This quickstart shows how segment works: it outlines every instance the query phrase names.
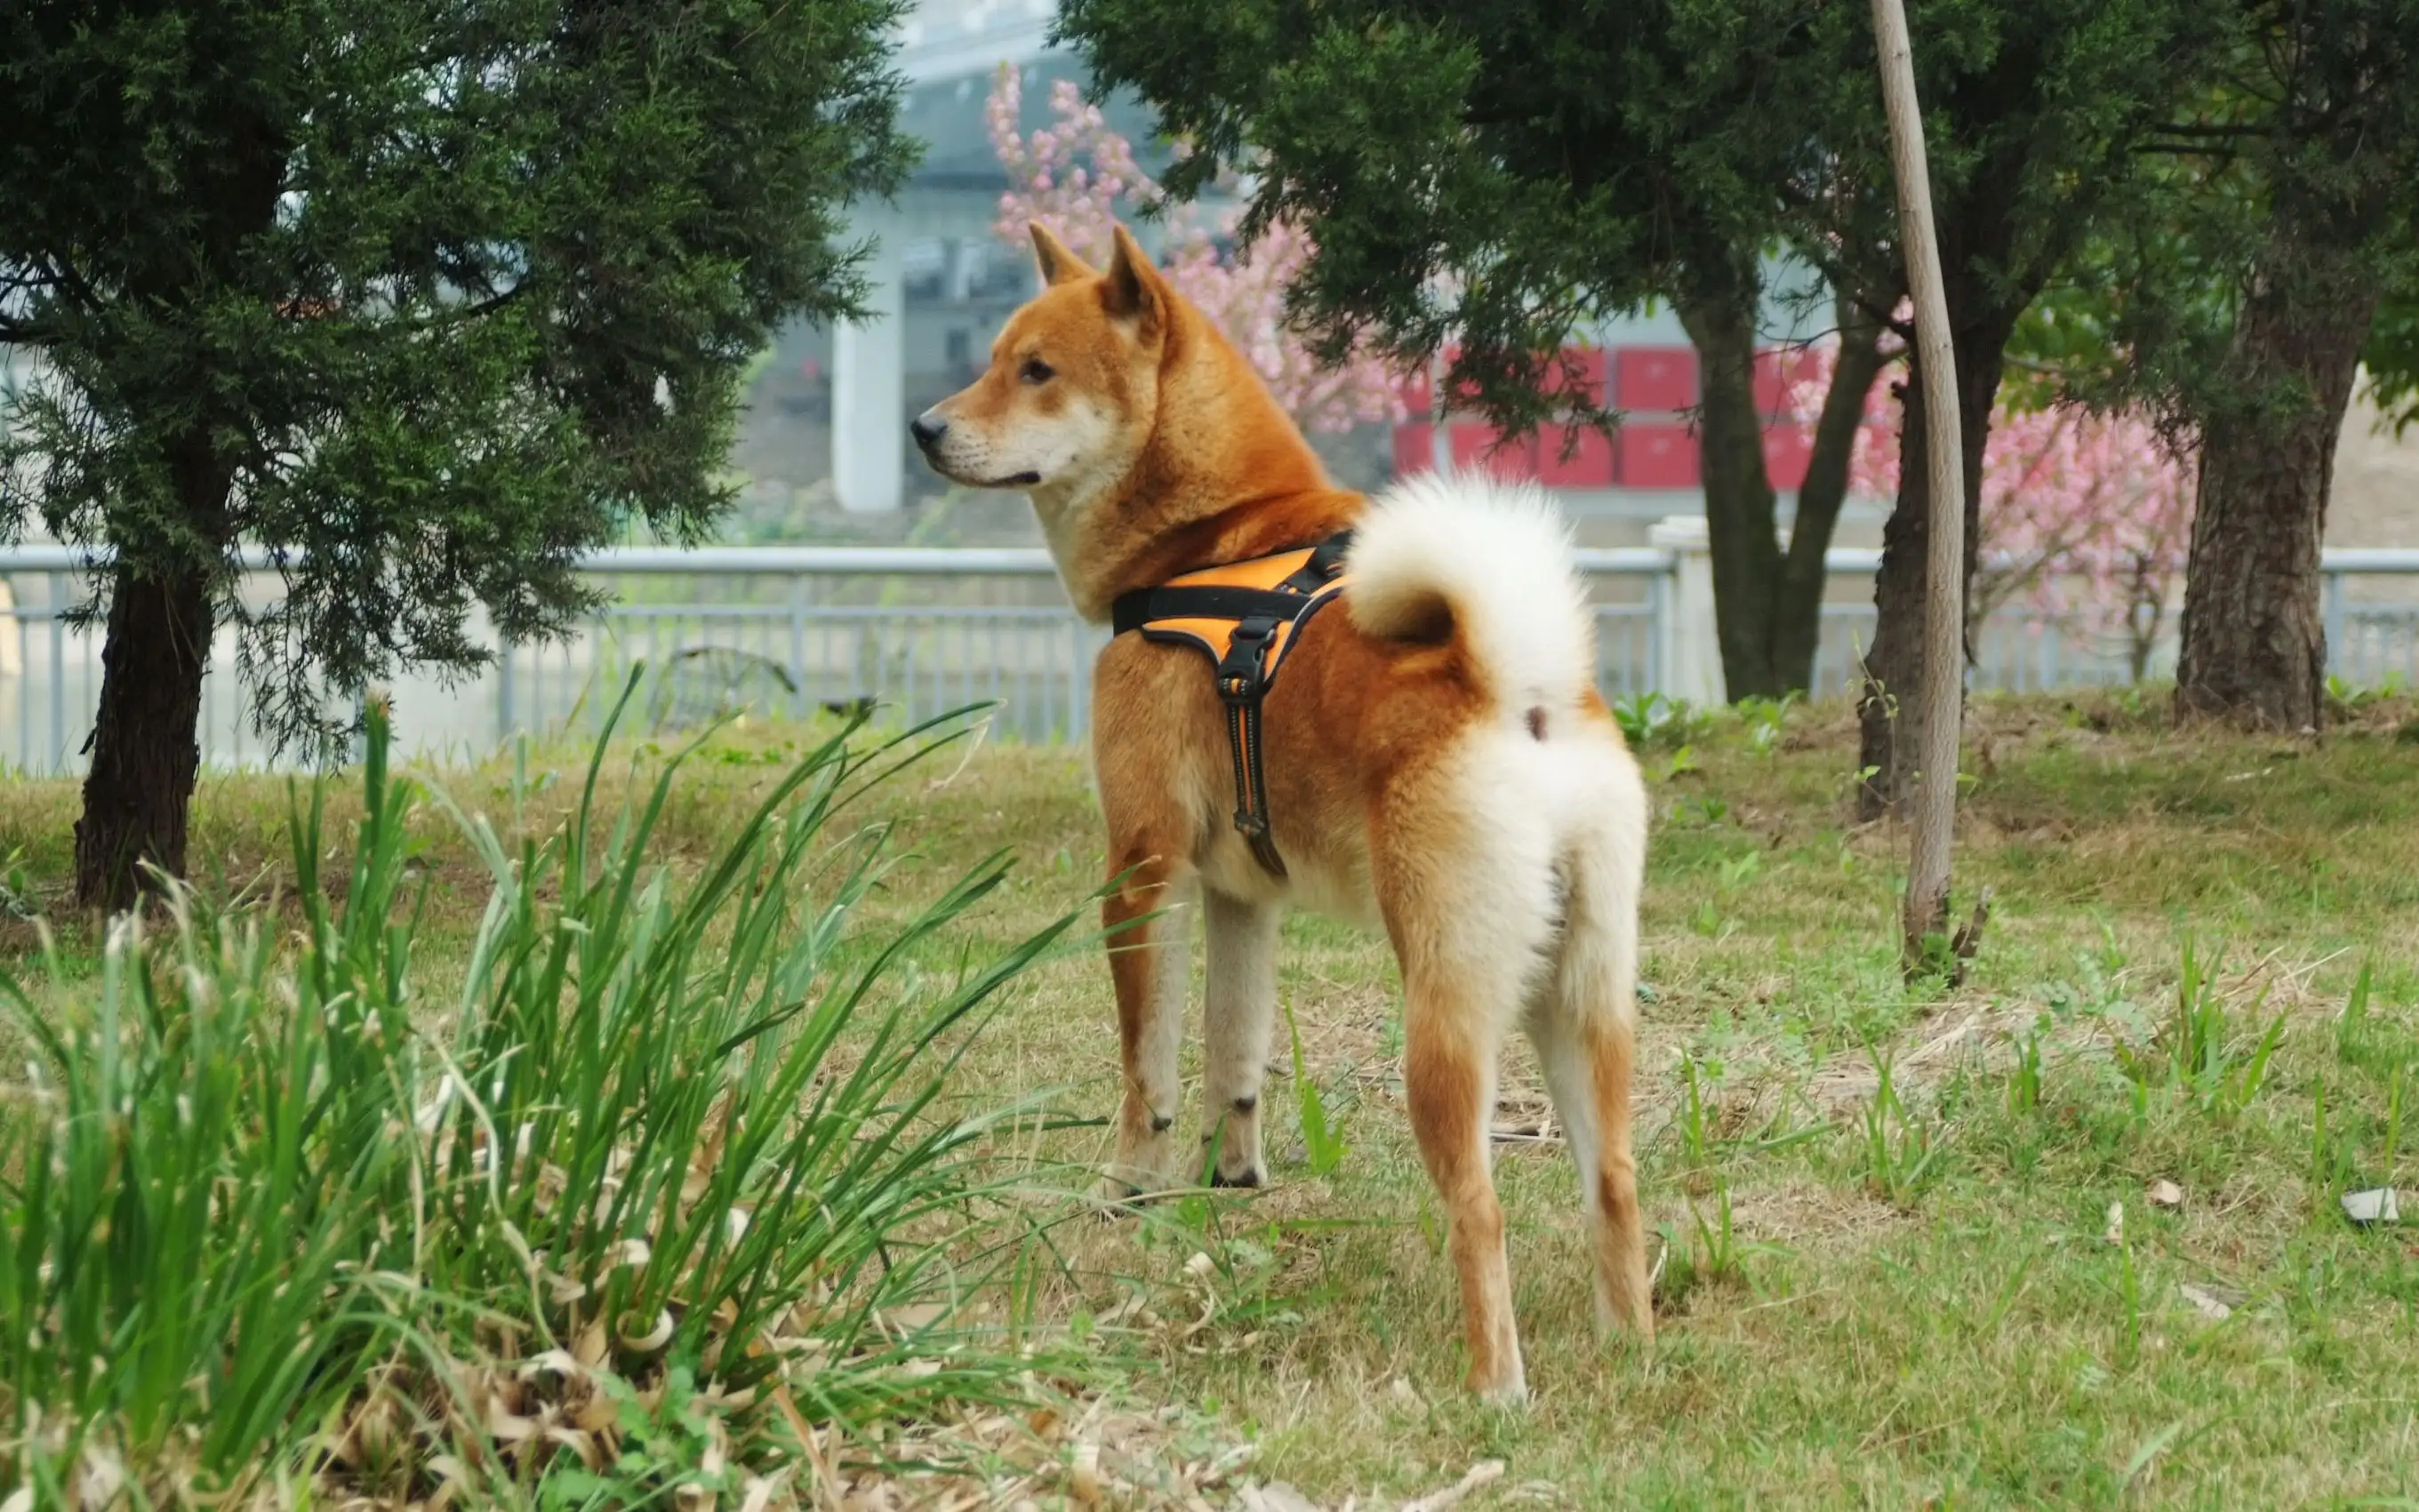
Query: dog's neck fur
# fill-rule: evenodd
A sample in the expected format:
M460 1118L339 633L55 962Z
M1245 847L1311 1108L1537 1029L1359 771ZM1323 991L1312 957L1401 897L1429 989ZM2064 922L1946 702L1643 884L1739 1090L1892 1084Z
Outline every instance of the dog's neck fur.
M1120 594L1160 584L1184 572L1316 543L1348 526L1365 509L1365 499L1331 484L1317 455L1250 365L1190 302L1165 290L1168 322L1158 369L1157 392L1143 441L1130 458L1114 458L1089 476L1028 492L1054 558L1077 610L1089 620L1104 621Z

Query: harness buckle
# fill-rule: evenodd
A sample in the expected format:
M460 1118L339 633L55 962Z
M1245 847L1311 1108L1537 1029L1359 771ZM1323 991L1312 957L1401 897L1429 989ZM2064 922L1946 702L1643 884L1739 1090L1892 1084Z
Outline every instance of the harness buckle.
M1221 695L1227 702L1256 705L1264 689L1263 648L1272 640L1279 623L1269 616L1255 616L1238 623L1231 633L1228 646L1216 670L1216 685Z

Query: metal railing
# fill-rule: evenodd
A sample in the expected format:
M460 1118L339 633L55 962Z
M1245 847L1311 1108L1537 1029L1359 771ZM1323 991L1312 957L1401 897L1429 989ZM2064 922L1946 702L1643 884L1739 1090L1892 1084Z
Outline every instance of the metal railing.
M483 756L517 731L551 735L590 729L632 666L645 664L637 717L649 729L682 728L732 710L788 717L874 701L916 720L975 702L998 702L997 733L1029 741L1083 738L1087 729L1090 666L1105 633L1072 615L1044 551L1014 548L765 548L603 550L584 559L581 569L610 593L608 608L560 640L503 647L483 674L451 680L413 673L391 685L401 738L421 754ZM101 626L77 613L88 591L85 558L68 548L0 548L0 764L38 775L79 772L100 687ZM1579 552L1599 627L1599 683L1607 696L1687 691L1674 669L1709 664L1712 612L1677 551L1650 548ZM2419 678L2419 550L2343 550L2325 553L2323 607L2332 670L2359 684ZM2019 606L1980 626L1974 687L2021 689L2123 683L2134 675L2124 647ZM1834 550L1826 563L1834 579L1815 677L1817 697L1844 690L1859 647L1871 641L1872 551ZM267 766L279 759L251 727L249 701L236 685L232 631L220 632L204 691L204 761L216 767ZM255 602L273 601L279 582L267 557L252 556L244 590ZM2152 653L2150 675L2172 671L2172 627Z

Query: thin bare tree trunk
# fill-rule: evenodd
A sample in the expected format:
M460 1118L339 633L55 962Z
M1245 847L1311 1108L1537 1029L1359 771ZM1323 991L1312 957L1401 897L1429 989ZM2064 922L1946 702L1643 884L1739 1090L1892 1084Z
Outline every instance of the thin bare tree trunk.
M1930 483L1923 669L1918 694L1923 715L1910 872L1903 916L1903 960L1911 972L1934 957L1933 942L1947 932L1962 703L1965 514L1960 400L1907 25L1902 0L1872 0L1900 205L1902 234L1914 308L1918 360L1914 378L1923 384Z
M1861 670L1858 815L1863 821L1909 811L1923 747L1923 687L1933 450L1919 349L1902 392L1900 490L1884 528L1881 564L1875 579L1876 624ZM1965 548L1964 576L1968 635L1972 631L1971 585L1978 575L1979 505L1983 465L2005 345L2012 327L2012 316L1987 307L1987 298L1967 280L1951 279L1952 310L1981 312L1951 342L1959 387Z
M1815 426L1811 456L1798 492L1795 519L1780 576L1778 606L1774 617L1774 664L1783 687L1812 691L1813 668L1820 649L1822 606L1829 582L1826 559L1845 499L1856 442L1864 419L1867 399L1885 362L1880 349L1881 323L1861 308L1855 291L1843 288L1835 298L1840 347L1830 383Z

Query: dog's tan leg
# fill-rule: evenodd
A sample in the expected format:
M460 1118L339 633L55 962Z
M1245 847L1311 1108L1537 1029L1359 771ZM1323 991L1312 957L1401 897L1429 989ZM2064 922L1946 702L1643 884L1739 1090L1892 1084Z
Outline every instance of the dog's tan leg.
M1397 769L1371 813L1372 883L1402 970L1405 992L1405 1082L1412 1131L1448 1218L1450 1253L1459 1281L1471 1391L1507 1403L1525 1397L1525 1375L1512 1305L1503 1212L1491 1177L1489 1132L1502 1036L1518 1018L1550 934L1555 904L1548 816L1528 795L1489 779L1484 745L1471 745L1422 768Z
M1122 887L1103 903L1103 916L1118 1015L1123 1087L1116 1157L1108 1173L1111 1196L1123 1196L1166 1189L1172 1173L1173 1128L1179 1099L1179 1061L1190 964L1190 941L1194 888L1191 875L1155 859L1136 866Z
M1275 904L1246 902L1206 889L1203 911L1206 934L1204 1139L1218 1142L1210 1178L1219 1186L1257 1187L1265 1180L1259 1103L1273 1026L1276 990L1275 964L1280 910Z
M1484 984L1425 971L1406 981L1406 1085L1410 1119L1425 1165L1447 1212L1450 1254L1459 1283L1469 1359L1468 1386L1489 1400L1517 1401L1525 1396L1525 1375L1512 1306L1503 1214L1491 1178L1488 1120L1493 1100L1497 1050L1492 1026L1498 1017Z
M1638 909L1643 861L1643 798L1610 785L1601 807L1574 836L1559 872L1563 884L1562 932L1551 949L1551 967L1531 1002L1527 1025L1573 1154L1590 1229L1599 1327L1625 1330L1651 1342L1653 1319L1631 1132L1631 1089L1635 1047Z
M1631 1082L1635 1034L1630 1014L1613 1009L1605 994L1583 988L1578 995L1564 987L1549 987L1533 1010L1528 1026L1576 1164L1590 1230L1599 1328L1629 1330L1651 1341L1653 1325L1631 1137Z

